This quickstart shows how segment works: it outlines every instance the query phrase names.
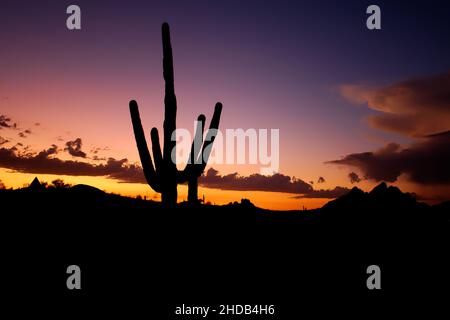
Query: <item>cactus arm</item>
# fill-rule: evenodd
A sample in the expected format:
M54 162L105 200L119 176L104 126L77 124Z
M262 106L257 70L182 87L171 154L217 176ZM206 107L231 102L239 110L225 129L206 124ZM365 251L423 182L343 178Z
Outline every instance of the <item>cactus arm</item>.
M204 170L208 161L212 148L212 147L207 149L208 146L213 144L217 133L217 130L219 126L222 108L222 104L219 102L216 103L214 113L210 123L210 126L207 132L206 136L201 153L198 160L202 164L196 167L196 173L199 177Z
M132 122L135 138L143 169L144 175L148 183L156 192L160 192L160 187L157 181L156 175L145 137L140 117L138 106L135 100L130 100L129 106Z
M197 166L200 164L197 160L203 145L203 137L204 127L206 119L204 115L202 114L197 117L197 124L195 132L187 165L183 171L179 172L178 179L178 183L183 183L187 181L190 175L193 175L195 166Z
M162 156L159 138L158 130L154 127L151 131L152 150L153 154L153 158L156 171L156 175L157 174L162 171Z
M190 164L194 164L192 165L198 164L197 160L203 144L203 138L204 126L206 119L205 117L202 113L197 119L197 125L195 133L193 142L192 143L190 156L189 161L190 159Z
M203 135L205 120L205 116L201 114L197 120L197 125L194 138L191 149L190 159L190 163L186 168L188 172L187 174L188 186L188 202L191 204L198 204L198 177L195 173L198 167L202 165L201 162L199 164L197 159L202 148L203 142Z

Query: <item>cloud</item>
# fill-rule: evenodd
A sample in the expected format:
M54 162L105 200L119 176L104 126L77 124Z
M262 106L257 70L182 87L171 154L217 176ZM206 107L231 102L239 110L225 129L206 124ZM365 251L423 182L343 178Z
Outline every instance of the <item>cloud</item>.
M0 129L5 128L15 128L17 127L16 123L12 123L10 118L4 115L0 115Z
M86 153L81 150L82 146L82 141L80 138L74 139L76 140L66 142L66 147L64 150L74 157L77 157L86 158Z
M0 146L9 142L9 140L7 140L7 139L0 136Z
M50 155L56 154L58 153L58 149L57 145L53 144L52 145L49 149L40 152L38 155L42 156L47 157Z
M104 161L108 159L105 157L100 157L96 155L94 155L91 159L95 161Z
M311 185L299 179L292 178L288 176L278 173L271 176L266 176L258 174L253 174L246 177L240 176L236 173L229 174L223 176L219 175L217 170L210 168L205 175L202 175L199 179L199 185L206 187L224 190L255 191L264 191L279 192L301 194L312 192L313 189Z
M333 189L329 189L313 190L312 192L302 195L297 196L294 198L327 198L325 199L337 198L348 193L351 190L345 187L337 186Z
M104 152L106 151L110 151L110 149L107 145L106 147L95 147L90 150L91 157L90 158L95 161L105 161L107 158L104 156L100 156L99 154Z
M117 180L123 183L135 183L148 184L144 176L142 168L138 165L134 164L128 164L128 159L116 160L113 158L109 158L107 164L108 170L112 171L108 175L109 178Z
M52 156L58 154L58 146L52 145L51 147L36 154L28 152L24 153L19 152L16 146L11 148L0 148L0 167L5 168L24 173L64 175L79 176L104 176L113 179L119 180L119 182L145 183L145 179L142 170L139 166L132 164L128 164L127 159L117 160L113 158L109 158L105 164L94 165L89 163L69 160L62 160Z
M368 122L373 127L385 131L394 132L403 135L413 137L420 137L448 130L450 127L450 72L443 74L424 77L420 77L396 83L383 87L372 87L361 85L346 85L340 86L341 95L350 101L359 104L367 103L368 107L379 112L378 114L368 117Z
M28 138L26 137L32 133L31 130L27 129L27 130L22 131L18 133L18 136L22 138Z
M348 174L349 179L352 184L357 183L358 183L362 180L361 179L358 174L354 173L356 172L352 172Z
M85 162L70 160L63 160L56 157L60 150L57 145L53 145L49 148L36 153L31 152L19 145L9 148L0 148L0 167L5 168L24 173L81 176L100 176L116 180L122 183L138 183L147 184L142 169L138 164L130 164L127 159L120 159L108 158L105 163L95 164ZM346 188L338 187L332 190L314 190L312 186L300 179L281 174L275 174L271 176L265 176L258 174L253 174L249 176L240 176L236 173L220 176L217 170L210 168L207 173L199 178L199 185L205 187L226 190L281 192L295 194L303 198L335 198L349 191Z
M258 174L253 174L249 176L240 176L236 173L225 175L219 175L218 171L212 168L210 168L206 173L199 178L199 185L210 188L214 188L224 190L251 191L258 191L279 192L297 194L294 198L336 198L350 191L349 189L342 187L337 187L331 190L314 190L311 184L306 183L302 180L278 173L271 176L265 176Z
M101 151L110 151L110 149L107 145L106 147L95 147L90 150L90 153L94 154L98 154Z
M325 183L325 179L323 177L319 177L317 183L321 184L319 183Z
M448 168L450 161L450 131L446 131L438 134L433 134L419 140L407 148L403 148L399 145L394 143L388 144L384 147L376 151L350 154L339 160L334 160L326 163L341 165L357 168L369 179L377 181L395 182L401 174L405 174L410 181L425 185L450 185L450 171Z

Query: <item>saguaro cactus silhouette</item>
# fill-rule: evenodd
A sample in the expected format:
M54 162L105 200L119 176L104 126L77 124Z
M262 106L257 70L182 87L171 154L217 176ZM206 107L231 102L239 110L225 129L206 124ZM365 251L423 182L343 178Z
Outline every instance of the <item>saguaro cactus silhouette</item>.
M157 128L153 127L151 131L152 150L154 165L147 144L139 113L137 102L133 100L129 103L131 118L136 141L145 177L150 187L161 194L163 206L175 206L177 201L177 184L188 182L188 201L193 204L198 202L197 188L198 178L203 172L207 163L220 121L222 103L216 103L212 120L204 141L203 136L204 126L206 118L203 114L199 115L188 163L183 171L177 171L175 155L176 141L171 140L172 134L176 128L176 120L177 104L174 87L174 78L172 48L171 46L169 25L165 22L162 26L163 60L163 74L165 82L165 110L163 128L164 139L163 152L161 150Z

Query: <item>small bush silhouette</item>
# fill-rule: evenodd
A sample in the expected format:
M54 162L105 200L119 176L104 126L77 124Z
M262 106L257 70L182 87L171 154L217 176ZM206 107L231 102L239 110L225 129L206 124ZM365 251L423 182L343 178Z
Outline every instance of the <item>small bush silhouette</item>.
M64 180L60 179L56 179L52 181L52 185L54 188L61 189L66 189L71 187L73 185L64 182Z

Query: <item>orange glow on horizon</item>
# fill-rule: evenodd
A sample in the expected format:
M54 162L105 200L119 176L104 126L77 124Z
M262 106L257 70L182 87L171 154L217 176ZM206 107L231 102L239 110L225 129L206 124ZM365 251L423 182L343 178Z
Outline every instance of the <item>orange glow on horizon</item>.
M85 184L90 185L109 193L113 193L131 197L135 197L139 195L149 200L160 201L160 195L152 190L148 185L132 183L120 183L103 177L71 176L62 176L42 174L33 174L12 172L11 170L0 169L0 178L5 184L7 188L21 188L29 184L36 176L42 182L50 183L56 179L62 179L67 183L74 184ZM200 198L205 197L205 201L212 204L221 205L236 201L239 202L244 198L248 199L258 207L266 209L277 210L292 210L313 209L321 207L332 199L296 199L294 194L283 193L279 192L249 191L222 190L200 187L198 193ZM180 185L178 188L178 202L187 200L187 185Z

